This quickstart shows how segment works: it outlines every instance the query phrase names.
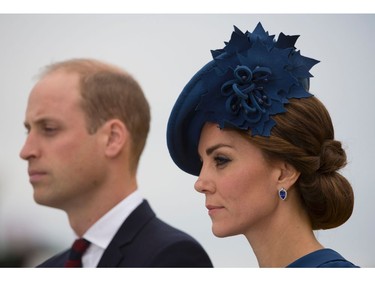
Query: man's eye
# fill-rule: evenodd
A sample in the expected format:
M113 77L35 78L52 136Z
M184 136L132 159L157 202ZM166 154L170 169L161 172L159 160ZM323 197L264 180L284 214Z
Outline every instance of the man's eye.
M43 129L45 133L52 134L50 133L55 133L57 130L57 128L53 127L44 127Z

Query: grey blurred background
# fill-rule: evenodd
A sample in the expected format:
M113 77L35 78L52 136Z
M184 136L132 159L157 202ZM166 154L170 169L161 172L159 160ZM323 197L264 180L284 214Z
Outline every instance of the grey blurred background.
M332 116L336 131L336 138L342 141L347 151L349 162L343 173L353 185L356 200L353 215L347 223L337 229L317 232L317 237L327 247L333 248L355 263L363 267L375 267L375 223L375 178L372 174L375 152L375 99L373 83L375 75L374 42L375 15L371 14L230 14L77 14L0 14L0 130L0 256L1 266L33 267L46 258L69 246L74 237L64 212L38 205L33 201L32 188L28 181L27 166L18 155L25 139L25 131L23 127L24 113L29 92L36 81L35 77L43 66L52 62L77 57L90 57L116 64L133 74L142 86L151 105L152 115L151 131L140 165L138 174L140 191L149 201L159 217L171 224L189 233L199 240L211 257L216 267L258 267L255 257L244 236L217 238L211 233L211 222L206 212L203 195L196 193L193 187L196 178L186 174L177 168L169 157L165 139L166 125L170 111L180 91L196 71L212 58L209 50L221 48L230 37L234 25L243 30L253 31L259 20L271 34L301 35L296 45L303 55L322 61L312 69L311 91L325 103Z

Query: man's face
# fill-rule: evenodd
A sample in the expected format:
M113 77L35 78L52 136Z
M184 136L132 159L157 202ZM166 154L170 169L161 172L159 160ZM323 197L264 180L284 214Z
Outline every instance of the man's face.
M29 97L25 118L25 126L28 132L28 136L20 153L21 158L28 161L28 170L30 182L34 189L34 198L37 203L65 210L81 207L95 192L102 182L105 173L104 160L101 151L100 142L97 134L88 134L85 115L80 105L81 98L79 90L79 78L77 74L57 71L41 79L32 90Z

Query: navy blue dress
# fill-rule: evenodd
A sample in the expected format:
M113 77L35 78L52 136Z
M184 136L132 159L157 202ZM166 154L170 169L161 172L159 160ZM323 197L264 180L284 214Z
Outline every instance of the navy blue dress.
M289 268L346 268L357 268L359 267L348 261L338 253L331 249L321 249L314 252L308 254L300 258L287 266Z

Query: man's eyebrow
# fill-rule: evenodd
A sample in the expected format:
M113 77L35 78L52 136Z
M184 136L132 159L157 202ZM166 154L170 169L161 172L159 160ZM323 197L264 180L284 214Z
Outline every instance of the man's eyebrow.
M41 118L40 118L32 122L33 124L38 125L42 125L52 121L54 121L54 119L53 118L43 117ZM24 126L26 129L30 129L31 125L30 126L30 122L26 121L24 121Z

